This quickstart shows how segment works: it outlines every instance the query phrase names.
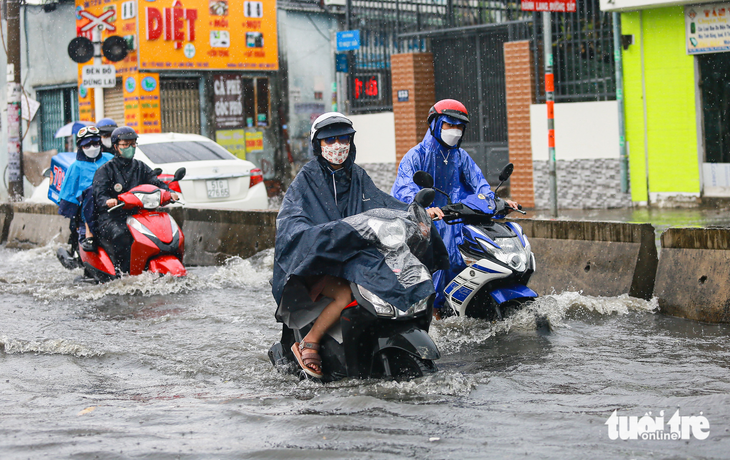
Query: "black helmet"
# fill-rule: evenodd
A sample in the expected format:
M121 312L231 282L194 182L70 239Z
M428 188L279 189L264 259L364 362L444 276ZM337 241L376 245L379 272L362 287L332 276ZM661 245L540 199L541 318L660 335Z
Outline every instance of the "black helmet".
M102 118L96 125L102 135L109 135L118 127L116 123L110 118Z
M352 135L356 132L352 126L352 121L344 115L338 112L328 112L318 117L313 123L310 132L310 138L315 152L318 151L319 144L318 140L335 136Z
M100 132L98 128L94 125L90 125L82 128L77 132L76 145L80 147L88 144L95 141L100 143Z
M134 140L138 139L137 133L131 127L123 126L115 129L112 133L111 137L111 141L113 145L117 144L121 140Z

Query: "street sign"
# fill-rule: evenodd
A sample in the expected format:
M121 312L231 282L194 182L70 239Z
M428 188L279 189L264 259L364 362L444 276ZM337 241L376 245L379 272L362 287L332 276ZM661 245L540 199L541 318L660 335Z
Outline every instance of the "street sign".
M101 26L102 28L112 32L116 30L115 26L105 21L115 15L116 10L107 10L97 17L93 14L85 10L78 12L81 16L90 20L90 22L85 25L81 28L81 31L85 32L90 30L97 26Z
M523 0L521 3L521 10L524 11L551 12L576 12L576 0Z
M347 59L347 55L343 53L336 53L335 56L335 62L336 72L347 73L349 68Z
M114 65L90 65L82 67L82 86L89 88L99 87L104 88L112 88L116 86L116 70Z
M337 48L337 52L356 50L360 48L360 30L353 30L347 31L337 32L336 36Z

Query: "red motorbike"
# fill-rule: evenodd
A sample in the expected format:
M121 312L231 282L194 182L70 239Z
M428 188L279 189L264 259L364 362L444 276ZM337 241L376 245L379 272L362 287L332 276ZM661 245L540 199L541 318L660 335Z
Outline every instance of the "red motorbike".
M149 184L143 184L117 196L119 204L109 209L110 213L121 207L126 210L135 210L134 214L128 217L126 222L134 240L131 246L130 269L129 275L138 275L146 271L180 277L185 276L187 272L182 262L184 253L184 236L182 231L169 213L157 211L157 209L174 201L170 192ZM106 250L100 245L95 252L84 251L83 247L79 247L79 254L85 269L85 275L99 282L105 282L120 277ZM175 173L172 183L179 181L186 171L182 168Z

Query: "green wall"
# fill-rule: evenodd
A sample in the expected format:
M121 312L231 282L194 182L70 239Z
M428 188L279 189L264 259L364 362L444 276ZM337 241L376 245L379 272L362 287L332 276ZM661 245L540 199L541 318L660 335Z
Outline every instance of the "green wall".
M684 7L678 6L622 14L622 33L634 35L634 44L623 52L624 70L626 137L629 148L630 182L633 201L647 202L646 150L648 150L648 188L651 193L699 193L700 189L695 92L694 57L686 54L685 37ZM644 72L646 95L646 127L643 102L641 48L642 40L644 49Z

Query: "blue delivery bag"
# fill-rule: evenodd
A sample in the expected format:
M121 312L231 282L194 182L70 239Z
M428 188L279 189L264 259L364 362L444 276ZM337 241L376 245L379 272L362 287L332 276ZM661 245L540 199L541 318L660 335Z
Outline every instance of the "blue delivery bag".
M65 176L67 170L74 161L76 161L76 152L61 152L51 158L50 176L50 180L48 192L48 198L55 203L59 205L59 198L60 192Z

